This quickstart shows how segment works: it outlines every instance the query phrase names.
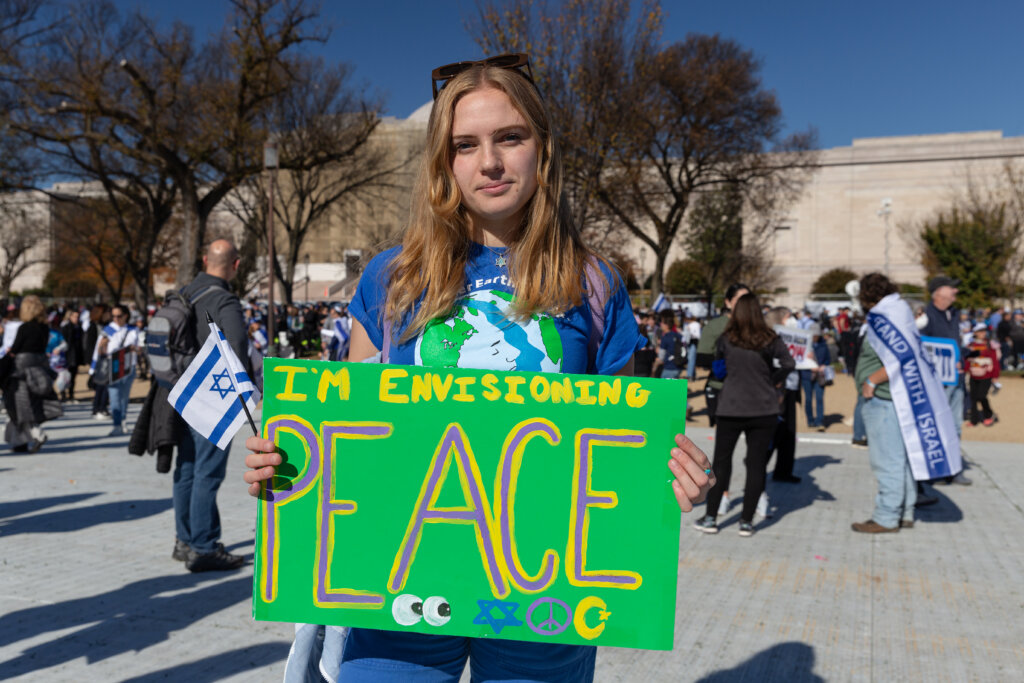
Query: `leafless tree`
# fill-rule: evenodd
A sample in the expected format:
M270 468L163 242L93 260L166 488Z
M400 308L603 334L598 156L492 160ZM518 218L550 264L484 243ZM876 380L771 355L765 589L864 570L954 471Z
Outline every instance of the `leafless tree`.
M379 105L350 84L350 69L343 65L327 69L320 61L306 60L295 64L293 86L276 100L272 109L270 127L278 131L275 137L283 166L276 176L273 201L276 254L273 275L280 282L286 303L294 300L293 286L298 262L308 250L304 246L312 232L325 229L331 221L346 213L365 216L392 206L404 186L399 181L400 174L407 174L417 150L395 143L380 133ZM229 205L250 232L266 246L267 177L262 175L248 178L230 200Z
M164 32L139 13L122 18L108 1L86 0L68 10L68 16L56 38L36 63L41 78L34 79L35 117L41 117L44 109L62 122L53 127L78 134L78 143L91 144L120 159L106 166L115 172L130 169L162 189L160 197L122 197L137 209L143 204L154 219L164 212L156 205L173 198L170 187L177 193L177 206L184 218L177 272L178 284L189 282L197 270L209 215L229 192L261 168L262 146L271 131L266 128L268 107L293 83L293 50L302 42L323 37L312 25L317 14L302 0L233 0L227 28L204 45L196 45L190 28L178 24ZM113 183L111 193L123 195L124 184Z
M592 246L607 253L623 250L622 236L616 234L614 217L596 197L613 151L623 144L628 130L630 109L627 104L641 78L638 73L656 52L661 29L661 8L657 0L643 0L634 22L630 0L567 0L552 8L545 1L517 0L507 3L480 3L476 16L466 27L487 54L524 51L530 56L533 73L553 120L564 159L567 196L572 204L574 219Z
M602 175L598 198L634 236L655 251L655 262L652 296L660 292L666 258L680 231L694 194L727 186L737 188L745 197L748 214L759 219L755 225L770 226L771 217L786 199L795 197L814 163L812 131L780 140L781 111L774 95L762 88L758 74L759 65L753 55L734 42L717 36L689 35L683 42L664 47L650 64L643 81L648 84L631 97L631 140L617 149L607 171ZM748 240L765 235L766 227L744 231Z
M517 0L503 8L484 4L470 26L487 52L522 50L536 57L537 80L555 120L570 176L568 186L577 219L592 240L594 232L623 230L655 252L652 297L661 291L666 258L679 233L695 193L729 185L740 188L745 197L751 243L766 240L767 226L797 193L815 163L813 131L782 138L782 112L774 95L761 86L758 60L734 42L717 36L691 35L681 42L665 46L660 45L661 7L657 0L645 1L634 15L629 0L569 1L550 11L544 3ZM770 270L763 254L750 268L770 280Z
M21 192L16 194L6 193L0 197L0 287L4 298L10 298L12 284L15 279L33 266L48 261L48 254L44 244L49 233L49 226L46 196L40 194Z

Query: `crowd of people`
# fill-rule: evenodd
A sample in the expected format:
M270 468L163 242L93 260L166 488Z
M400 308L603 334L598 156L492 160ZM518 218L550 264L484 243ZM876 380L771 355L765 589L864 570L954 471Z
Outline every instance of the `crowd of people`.
M988 397L999 390L999 371L1020 366L1024 349L1024 311L997 310L959 311L954 306L960 282L943 275L928 282L929 301L912 313L892 282L876 272L858 282L858 306L841 306L834 315L762 305L743 283L734 284L726 290L722 314L701 323L684 309L653 311L638 309L633 314L650 343L636 354L635 373L641 376L696 379L696 367L708 370L704 390L708 423L716 429L714 466L717 484L709 493L706 514L693 525L703 533L718 533L717 518L728 512L733 451L740 433L745 434L747 475L738 532L745 537L753 534L756 518L771 515L764 485L770 458L777 453L773 481L799 484L793 469L797 427L797 404L803 402L808 428L826 430L824 395L837 370L853 376L858 395L855 410L844 422L853 427L852 446L869 449L873 468L879 483L879 496L871 521L851 525L854 531L876 533L913 527L913 508L938 502L911 473L887 375L879 355L868 341L866 315L886 297L899 301L920 336L956 341L960 360L955 379L941 388L958 436L964 427L991 426L999 419ZM794 327L808 332L811 342L807 360L799 369L775 330ZM959 470L930 483L970 485L971 480Z
M776 482L795 484L796 405L802 395L809 426L825 429L824 392L834 360L855 377L860 397L853 441L867 443L879 490L872 519L852 525L855 532L880 533L913 527L915 505L922 503L896 420L900 390L888 390L894 365L855 312L845 307L834 316L766 307L748 287L738 282L726 289L724 313L702 324L684 311L634 312L620 275L584 243L561 192L562 170L550 122L523 55L506 55L491 61L458 63L434 70L435 105L430 118L424 162L403 244L374 257L361 278L350 311L337 304L290 305L274 309L275 330L268 330L269 310L253 301L242 303L228 287L239 266L238 252L229 241L213 241L204 258L204 270L180 293L194 304L197 320L214 319L252 378L266 354L418 365L444 345L429 334L431 326L487 305L498 306L507 323L537 331L541 319L553 321L557 354L536 360L537 367L514 366L492 349L499 340L484 334L466 338L460 357L470 368L542 370L550 363L558 372L696 379L697 367L708 369L707 414L716 431L713 463L681 433L667 455L678 509L686 513L707 496L706 513L693 524L701 533L715 533L729 492L733 453L741 435L746 437L746 474L738 534L751 537L764 495L770 458L777 453L773 475ZM112 421L112 436L124 435L127 403L134 380L145 375L146 315L127 306L46 306L29 295L5 317L3 386L10 444L36 451L47 441L41 424L60 415L60 399L74 400L73 372L89 361L95 416ZM319 665L338 675L372 680L383 675L457 681L468 659L475 678L593 680L596 648L352 628L347 635L343 654ZM194 572L238 568L244 559L224 549L215 495L226 474L227 452L184 423L170 440L179 449L174 475L175 542L172 557ZM986 397L996 368L1020 359L1013 323L994 322L999 349L987 342L986 331L970 327L971 344L962 356L970 362L977 421L989 425L995 418ZM929 286L932 297L919 325L924 334L961 340L966 332L954 308L957 281L937 277ZM283 460L272 440L248 438L245 479L250 494L258 497ZM861 280L860 304L866 312L885 305L914 319L886 277L874 272ZM813 340L807 364L799 368L775 326L803 328ZM964 391L959 381L940 394L961 423ZM166 404L166 388L153 381L147 401L151 410ZM195 327L200 345L210 332L201 322ZM957 469L946 479L970 484ZM1005 353L1001 333L1010 341L1011 354Z

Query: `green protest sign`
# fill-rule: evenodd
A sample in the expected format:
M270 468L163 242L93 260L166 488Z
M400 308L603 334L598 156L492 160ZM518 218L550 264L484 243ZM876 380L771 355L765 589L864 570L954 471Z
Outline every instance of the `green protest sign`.
M684 430L685 381L518 372L502 372L270 359L264 365L263 431L283 452L285 461L259 504L253 600L255 619L547 642L671 649L673 640L680 518L667 463L675 434Z

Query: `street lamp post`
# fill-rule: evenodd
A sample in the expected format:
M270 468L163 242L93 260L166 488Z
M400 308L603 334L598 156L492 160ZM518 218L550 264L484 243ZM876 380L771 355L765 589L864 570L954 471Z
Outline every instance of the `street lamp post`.
M884 232L884 273L888 279L890 276L890 218L892 211L892 198L884 198L881 202L881 207L876 214L883 218L885 227Z
M642 291L645 287L645 277L644 279L645 265L646 251L644 247L640 245L638 254L640 275L639 287Z
M267 210L268 272L268 321L269 341L268 356L275 357L277 353L277 333L275 319L274 274L275 253L274 249L273 206L274 183L276 171L278 167L278 151L276 142L268 141L264 145L264 167L267 177L267 191L268 195Z

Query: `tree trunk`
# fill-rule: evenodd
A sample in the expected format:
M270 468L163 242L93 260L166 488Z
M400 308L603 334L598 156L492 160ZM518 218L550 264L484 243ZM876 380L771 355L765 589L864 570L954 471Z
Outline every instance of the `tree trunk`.
M184 226L181 236L178 267L176 277L176 284L179 288L187 285L193 280L197 272L196 264L200 261L201 239L199 200L194 180L189 174L179 180L184 218Z
M655 258L654 268L652 276L650 295L650 304L653 304L664 290L663 284L665 261L666 263L668 248L654 250Z

